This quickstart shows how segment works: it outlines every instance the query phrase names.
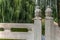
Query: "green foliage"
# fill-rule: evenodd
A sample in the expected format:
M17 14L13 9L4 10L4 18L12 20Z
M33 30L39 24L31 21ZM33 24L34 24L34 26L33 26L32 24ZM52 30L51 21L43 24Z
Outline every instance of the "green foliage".
M7 22L10 23L22 23L20 22L25 23L29 23L34 22L32 20L34 16L35 3L33 1L35 0L0 0L0 22L7 23ZM42 18L46 17L45 16L45 10L47 6L47 5L51 5L49 6L52 7L53 12L52 16L53 15L55 22L57 18L57 5L56 7L57 3L56 5L56 0L55 1L53 0L54 1L48 0L49 1L42 0L38 0L38 5L40 5L40 9L42 10Z
M11 31L14 32L28 32L28 29L26 28L11 28Z
M4 31L4 29L2 28L0 28L0 31Z
M45 19L42 19L42 34L45 35Z
M26 23L30 22L28 23L33 22L32 19L34 16L34 2L31 0L0 0L0 22L7 23L5 22L12 23L18 23L23 22L21 23L25 22L23 23L28 22Z

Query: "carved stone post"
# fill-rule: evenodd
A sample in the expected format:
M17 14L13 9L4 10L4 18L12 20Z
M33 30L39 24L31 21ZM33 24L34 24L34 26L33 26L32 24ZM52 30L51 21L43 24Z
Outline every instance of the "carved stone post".
M54 28L53 17L51 17L52 13L52 9L48 6L46 10L45 11L46 15L45 13L46 16L45 19L45 40L54 40Z
M39 6L36 6L35 10L35 14L34 23L34 40L41 40L42 33L41 30L42 29L41 26L41 16L40 18L41 10L40 11Z

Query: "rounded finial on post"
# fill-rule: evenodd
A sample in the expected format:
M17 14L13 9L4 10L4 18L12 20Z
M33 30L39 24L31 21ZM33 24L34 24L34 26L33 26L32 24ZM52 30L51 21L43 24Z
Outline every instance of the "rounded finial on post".
M51 10L50 6L47 6L46 10L45 11L46 14L45 15L50 17L51 15L52 17L52 8Z
M40 17L41 15L41 9L39 9L39 6L36 6L35 11L35 17Z

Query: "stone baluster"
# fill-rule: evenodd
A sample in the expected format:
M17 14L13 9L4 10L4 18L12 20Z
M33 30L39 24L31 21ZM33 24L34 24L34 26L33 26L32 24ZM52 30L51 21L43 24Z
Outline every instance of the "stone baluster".
M46 15L45 20L45 40L54 40L54 23L52 15L52 10L48 5L45 11L46 14L44 15Z
M34 23L34 40L41 40L42 33L41 28L42 30L41 25L41 14L40 16L41 12L41 9L40 11L39 6L36 6L35 10L35 14Z

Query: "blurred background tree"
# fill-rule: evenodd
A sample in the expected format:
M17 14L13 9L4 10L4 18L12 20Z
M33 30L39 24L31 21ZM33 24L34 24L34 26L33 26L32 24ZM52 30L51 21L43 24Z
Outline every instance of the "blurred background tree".
M7 22L10 23L21 23L19 22L25 23L29 23L34 22L32 20L34 16L35 2L35 0L0 0L0 22L7 23ZM40 0L38 1L41 11L42 9L42 18L45 18L45 10L48 4L49 6L50 4L50 8L51 7L53 11L52 16L53 16L55 21L57 21L57 0Z
M22 22L23 23L27 23L25 22L29 23L33 22L32 19L34 16L34 9L35 5L33 1L31 0L0 0L0 22L7 23L7 22L10 23L18 23Z
M60 28L60 0L57 0L57 4L58 14L58 25Z

